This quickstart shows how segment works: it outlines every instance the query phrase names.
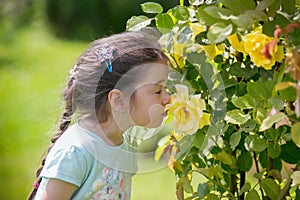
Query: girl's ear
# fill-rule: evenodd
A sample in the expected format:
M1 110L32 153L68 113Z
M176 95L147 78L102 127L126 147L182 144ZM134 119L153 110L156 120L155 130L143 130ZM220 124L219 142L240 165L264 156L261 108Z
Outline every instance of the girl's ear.
M112 109L114 109L120 111L124 110L124 104L125 106L123 99L122 93L121 91L117 89L114 89L110 91L108 95L108 100Z

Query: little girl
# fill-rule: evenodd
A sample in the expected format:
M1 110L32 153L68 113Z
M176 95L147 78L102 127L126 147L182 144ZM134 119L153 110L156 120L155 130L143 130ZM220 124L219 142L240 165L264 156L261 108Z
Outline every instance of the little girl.
M131 178L137 172L136 157L132 144L133 136L124 132L135 125L153 128L159 126L166 115L164 108L170 100L170 96L166 93L165 86L168 76L167 58L160 49L154 37L142 32L125 32L127 33L116 34L109 37L94 41L91 45L79 58L75 64L74 69L70 70L71 75L63 94L65 101L65 109L61 118L58 131L53 138L46 157L42 162L42 166L37 171L37 176L32 193L30 194L29 199L46 200L79 199L77 200L90 199L112 200L119 199L130 199L131 183ZM70 126L71 118L75 116L80 117Z

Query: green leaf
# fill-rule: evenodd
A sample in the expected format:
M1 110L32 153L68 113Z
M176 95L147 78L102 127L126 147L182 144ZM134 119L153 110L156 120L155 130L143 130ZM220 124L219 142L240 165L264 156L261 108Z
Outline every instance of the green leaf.
M269 99L272 95L272 85L268 84L266 80L259 82L260 81L254 82L248 82L247 85L247 90L249 95L250 95L257 100L265 100Z
M279 92L280 96L285 100L290 101L295 101L296 99L297 92L295 88L291 87L288 88L283 90L280 90Z
M207 133L207 135L212 136L218 136L223 135L226 131L228 127L229 126L221 122L217 122L216 124L213 124L209 126Z
M246 10L250 10L255 9L256 6L253 0L220 0L220 1L223 5L231 10L235 13L241 13Z
M204 31L196 35L195 39L195 43L197 43L201 45L209 45L210 43L207 39L206 37L207 33L207 31Z
M224 59L222 55L218 55L214 58L214 62L217 63L221 63L225 60Z
M259 183L261 187L265 192L268 197L272 200L276 200L279 194L279 192L280 188L278 184L276 184L275 180L274 180L270 178L266 178L259 182Z
M230 69L229 70L230 74L231 74L237 77L243 77L244 75L244 71L246 70L241 67L242 66L242 62L238 62L240 61L236 62L230 65Z
M226 89L236 85L238 83L236 79L235 79L231 76L230 76L229 72L225 71L227 70L222 70L220 73L222 81Z
M247 114L243 114L245 113L241 110L231 110L233 111L229 111L226 113L225 120L226 121L229 123L236 124L243 124L248 121L251 117Z
M255 173L253 176L258 179L261 180L263 177L264 179L265 173L266 172L257 172L259 173Z
M159 3L151 2L147 2L142 4L141 3L141 7L143 11L143 12L147 13L158 14L156 13L161 13L163 12L163 8Z
M183 138L179 141L177 145L181 146L180 147L180 151L179 152L176 156L177 160L179 160L179 162L182 158L183 157L187 154L190 149L191 149L193 142L195 136L193 135L187 135L187 136Z
M257 101L256 103L256 99L251 96L252 95L247 94L241 97L233 96L232 98L232 102L237 108L244 109L250 109L256 107Z
M281 5L281 1L274 1L274 3L273 4L269 6L268 11L268 16L274 17L275 16L277 11L279 10Z
M247 133L253 131L255 129L256 125L255 121L251 119L250 118L247 122L241 125L240 131L246 132Z
M240 155L239 156L237 161L237 165L239 169L240 170L245 172L250 170L252 165L252 157L249 152L244 152Z
M185 176L183 176L182 178L181 176L181 180L180 178L184 191L188 193L193 193L193 188L192 188L190 180Z
M283 163L281 159L278 157L274 159L273 160L273 166L272 166L274 170L276 170L281 171L282 169L282 163Z
M193 141L193 145L199 149L201 149L202 146L205 140L205 134L202 130L204 129L200 129L200 131L199 129L195 135L195 137Z
M260 200L260 196L259 196L257 191L256 190L252 190L246 194L246 200Z
M246 14L240 14L240 15L233 17L231 17L231 21L239 27L239 28L250 29L253 24L254 24L254 20L253 19L250 15Z
M198 183L197 191L200 197L201 198L202 198L206 195L209 194L210 191L207 183L200 183L199 185Z
M281 99L283 98L277 97L272 97L268 99L268 103L270 108L273 107L274 107L278 110L282 110L284 108L284 104L285 102Z
M299 186L298 189L297 187L295 192L296 194L296 198L294 199L299 200L300 198L300 191Z
M258 71L258 69L256 68L252 68L249 64L247 65L243 65L243 68L242 66L242 62L236 62L231 65L230 64L230 68L229 70L230 74L231 74L237 77L245 77L245 79L247 79L255 75Z
M207 37L211 42L212 43L219 43L224 41L227 37L228 36L232 34L233 28L232 24L227 24L220 22L216 22L218 23L213 24L209 29L207 33Z
M256 8L256 10L261 11L263 11L273 4L276 0L264 0L260 2Z
M273 115L267 116L268 117L264 119L259 129L259 131L264 131L270 128L276 123L282 120L286 117L288 117L285 114L280 112L281 113L277 113Z
M133 16L127 21L126 26L126 30L131 31L138 31L147 26L151 23L151 19L150 19L147 17L142 15L140 16Z
M291 133L292 139L297 146L300 147L300 122L298 122L294 124L291 129Z
M184 6L177 6L170 11L172 11L172 15L177 19L180 20L185 21L189 20L190 14L188 8Z
M263 138L256 138L253 140L253 144L252 149L257 152L261 152L265 150L266 149L268 145L267 141Z
M204 10L207 14L214 18L222 20L229 20L231 15L232 15L232 12L229 10L224 8L220 8L222 7L211 5L213 6L206 7Z
M295 45L295 46L299 46L300 44L300 36L299 38L300 33L300 29L295 28L289 35L289 43Z
M227 165L223 163L221 163L222 170L225 170L226 172L226 174L223 173L223 174L225 177L229 174L238 174L238 172L239 172L237 167L236 166L234 167Z
M259 161L262 167L265 168L267 167L268 163L268 156L267 151L262 151L264 152L260 152L259 155Z
M214 155L219 153L223 150L219 147L217 146L214 146L210 147L210 153Z
M182 27L184 28L181 28L179 32L177 32L178 36L177 37L177 42L180 43L187 43L190 39L192 37L193 33L190 27L186 26ZM190 66L193 67L195 70L195 67L194 66Z
M281 152L281 147L279 143L275 142L271 143L270 144L269 142L268 147L267 149L269 154L272 159L274 159L280 156Z
M289 24L291 23L290 20L285 17L279 13L277 13L273 20L265 22L263 26L263 33L268 35L269 36L274 37L274 30L275 30L277 26L284 27Z
M267 21L267 18L268 20L266 13L265 15L265 11L252 10L248 10L243 13L251 18L255 19L257 21Z
M220 200L218 196L215 194L211 193L207 195L206 195L204 199L209 200Z
M170 15L166 13L161 13L163 14L157 14L156 19L156 26L159 30L161 32L164 34L170 32L172 30L173 26L174 26L173 21Z
M276 130L272 128L270 129L269 129L265 131L264 130L264 135L267 140L270 141L275 141L279 138L281 134L278 130L278 129Z
M286 141L291 141L292 140L291 135L291 133L286 133L282 135L282 139Z
M214 176L213 172L213 168L211 167L209 168L201 168L197 169L197 173L198 172L202 175L209 179L212 179Z
M232 168L236 166L236 162L235 158L231 155L227 153L224 150L222 151L218 153L217 152L216 158L217 160L221 160L223 163L228 165L232 167Z
M204 52L203 53L193 52L192 52L187 54L187 61L191 63L193 65L199 65L203 66L205 63L207 58ZM204 79L206 75L208 75L208 77L210 77L214 74L212 66L210 67L207 68L209 69L204 68L203 70L205 70L204 73L207 72L208 74L204 74L200 73L203 77Z
M195 14L197 19L201 22L202 22L207 25L210 26L214 24L219 21L221 20L216 18L215 18L207 14L208 13L204 10L208 7L211 7L208 5L204 4L200 6Z
M296 164L299 160L300 162L300 156L299 158L300 152L300 148L297 146L296 146L294 142L290 141L287 142L281 146L281 151L280 158L284 161L290 164Z
M255 111L253 117L253 118L258 124L262 124L262 122L266 117L267 113L265 109L266 108L257 107L253 110Z
M242 193L248 192L251 188L250 182L249 184L248 182L244 184L241 189L239 195L244 194Z
M230 137L229 143L231 148L232 149L234 150L239 143L241 139L241 133L237 132L234 132Z
M296 8L295 9L296 1L294 0L282 0L282 11L287 13L289 14L293 14L293 13Z
M235 90L235 94L234 95L238 96L242 96L246 94L247 93L246 89L246 85L248 85L244 82L237 82L239 83L235 85L235 89L233 90Z

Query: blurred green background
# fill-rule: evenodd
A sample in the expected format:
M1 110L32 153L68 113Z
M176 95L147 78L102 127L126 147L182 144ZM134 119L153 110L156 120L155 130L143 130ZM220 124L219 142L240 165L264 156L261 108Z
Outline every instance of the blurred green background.
M56 128L58 120L63 109L63 105L61 97L61 92L68 77L74 62L91 41L100 37L125 30L126 21L130 16L141 14L140 3L145 2L140 0L26 0L0 0L0 7L0 131L1 135L0 144L0 199L11 200L25 199L31 190L35 175L35 171L39 166L42 156L49 144L49 140ZM150 173L136 175L133 180L132 200L141 199L145 200L156 199L175 199L175 179L173 174L167 167ZM161 1L155 1L162 4L165 10L176 5L177 1ZM153 163L152 158L148 158L143 162Z

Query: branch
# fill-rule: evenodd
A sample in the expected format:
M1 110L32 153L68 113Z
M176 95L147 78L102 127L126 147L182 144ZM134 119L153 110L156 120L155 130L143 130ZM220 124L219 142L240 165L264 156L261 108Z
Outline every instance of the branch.
M254 156L255 165L256 169L256 172L259 173L260 172L259 169L258 165L257 156L255 152L253 152ZM264 193L261 187L260 189L262 198L264 195Z
M240 172L240 191L241 189L245 184L245 180L246 174L245 172ZM239 199L242 200L244 200L245 193L243 193L241 194Z

